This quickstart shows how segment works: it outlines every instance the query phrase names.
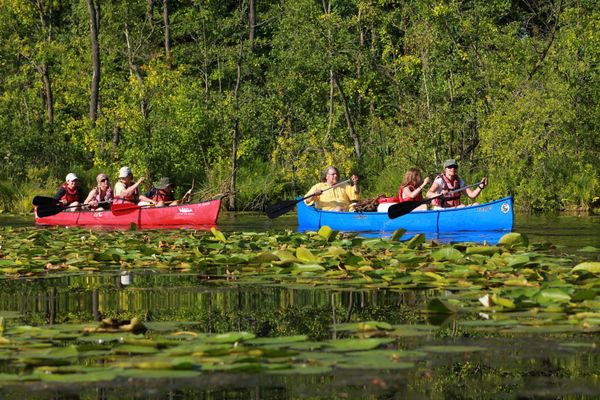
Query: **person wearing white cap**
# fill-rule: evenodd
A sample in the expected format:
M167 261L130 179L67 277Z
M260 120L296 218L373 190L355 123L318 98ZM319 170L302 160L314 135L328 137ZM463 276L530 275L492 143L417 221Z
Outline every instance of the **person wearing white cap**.
M444 194L465 186L464 181L457 175L458 167L457 162L453 159L446 159L443 164L443 170L441 174L436 177L428 192L426 197L430 198L440 194ZM488 184L487 177L484 177L479 186L474 189L466 188L464 190L432 200L433 209L464 207L466 205L460 203L460 198L463 192L471 199L475 199ZM471 205L476 205L476 202Z
M54 198L68 208L63 211L80 211L80 206L83 202L83 193L81 189L78 184L78 177L73 173L68 173L65 179L65 182L61 185Z
M137 204L141 199L149 204L154 204L155 202L145 196L140 194L139 186L146 179L142 176L133 184L133 174L130 168L124 165L119 171L119 180L114 187L114 203L132 203Z

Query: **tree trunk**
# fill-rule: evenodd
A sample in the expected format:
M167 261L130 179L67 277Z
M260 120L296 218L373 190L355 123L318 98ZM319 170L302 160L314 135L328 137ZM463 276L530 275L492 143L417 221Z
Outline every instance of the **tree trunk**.
M172 62L172 58L170 42L171 41L170 34L170 23L168 7L168 0L163 0L163 18L165 27L164 30L164 41L165 51L167 66L171 67Z
M100 8L99 3L94 4L94 0L87 0L88 10L90 18L90 31L91 39L92 61L92 66L93 72L91 85L90 106L90 118L91 126L95 128L97 117L99 98L99 87L101 78L100 63L100 56L98 36L99 34Z
M136 77L140 91L140 107L141 113L144 119L147 119L148 115L148 107L147 100L145 96L144 81L139 69L138 65L134 62L134 56L129 36L128 26L126 23L124 32L126 40L128 62L131 73Z
M237 72L236 83L234 89L234 124L232 146L232 168L230 186L231 195L229 198L229 210L236 210L237 206L236 183L237 167L237 156L239 137L239 100L238 96L241 83L241 67L243 55L243 38L240 37L240 45L237 63Z
M53 94L51 82L49 74L49 68L47 62L44 62L41 66L40 70L42 78L44 89L44 97L45 107L47 111L48 122L51 127L54 122Z
M359 166L361 165L362 151L361 146L360 139L358 135L355 130L351 115L347 98L343 90L335 73L333 75L334 82L339 92L342 101L344 112L345 117L350 135L354 143L355 153Z
M249 11L248 15L249 23L249 41L251 42L254 40L255 36L256 14L255 9L255 4L254 0L249 0Z

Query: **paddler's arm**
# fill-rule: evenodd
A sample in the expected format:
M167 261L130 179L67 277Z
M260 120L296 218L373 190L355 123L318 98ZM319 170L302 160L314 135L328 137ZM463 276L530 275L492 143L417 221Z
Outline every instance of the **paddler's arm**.
M476 198L481 192L488 184L488 180L487 177L484 177L481 182L479 186L478 186L474 189L467 188L465 191L468 197L472 199Z

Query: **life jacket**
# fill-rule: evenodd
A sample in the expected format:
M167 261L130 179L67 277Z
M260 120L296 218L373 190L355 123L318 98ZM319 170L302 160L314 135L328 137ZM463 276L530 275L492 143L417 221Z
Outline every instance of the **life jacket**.
M75 186L74 190L69 189L68 185L65 181L62 186L65 190L65 194L61 197L61 201L65 200L67 205L72 203L75 202L79 202L80 198L79 193L79 187Z
M423 201L422 192L420 192L413 198L408 197L404 197L403 192L404 188L408 188L411 192L415 190L414 186L410 185L404 185L400 187L398 195L399 201L400 202L419 201Z
M174 198L172 194L173 193L169 194L164 190L158 189L155 188L153 192L152 200L156 202L165 201L170 201L174 200Z
M127 196L115 196L114 199L113 203L117 204L118 203L132 203L137 204L139 201L139 187L134 190L134 192Z
M457 192L452 194L451 194L437 198L432 200L433 205L439 207L445 208L456 207L461 204L460 202L461 192ZM460 179L456 176L453 181L450 181L444 174L436 176L436 180L441 177L442 184L438 190L439 194L442 190L451 191L459 188L460 183Z
M112 188L108 186L106 193L104 193L104 197L102 194L99 188L96 188L96 193L94 197L95 200L99 203L104 203L109 202L113 199L113 195ZM105 209L108 207L105 205L101 206ZM94 209L98 207L91 207L90 205L90 209Z

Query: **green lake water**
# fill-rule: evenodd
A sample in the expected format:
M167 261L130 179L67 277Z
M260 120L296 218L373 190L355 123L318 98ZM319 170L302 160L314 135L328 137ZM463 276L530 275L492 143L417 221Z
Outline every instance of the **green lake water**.
M346 338L348 333L335 330L332 326L352 321L379 321L397 325L416 325L436 328L418 335L408 334L394 342L388 350L414 352L405 368L376 368L365 363L365 368L334 368L328 372L284 375L256 371L204 372L198 378L180 379L119 379L104 383L49 384L38 382L0 385L0 398L99 399L130 398L173 399L313 399L346 398L359 399L451 398L464 399L497 398L600 398L600 341L598 333L576 333L527 330L504 333L496 326L465 335L465 320L493 318L493 316L429 315L421 313L431 298L452 295L451 291L429 290L395 290L312 287L277 284L247 284L217 280L195 273L170 274L147 271L119 271L103 274L50 275L40 278L1 279L0 284L0 316L29 325L59 324L69 320L92 321L111 315L143 315L146 321L188 321L197 331L213 333L247 331L259 337L306 335L317 341ZM531 242L550 242L558 246L557 252L573 253L586 246L600 247L600 219L596 216L516 216L515 231L527 234ZM224 213L219 220L219 227L223 232L246 231L280 231L296 229L294 213L272 220L253 213ZM516 312L505 316L507 320L527 318L533 327L542 326L555 317L550 313L523 317ZM0 226L34 227L30 219L0 216ZM598 252L585 255L590 260L599 260ZM317 359L328 356L315 351L309 356Z

